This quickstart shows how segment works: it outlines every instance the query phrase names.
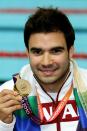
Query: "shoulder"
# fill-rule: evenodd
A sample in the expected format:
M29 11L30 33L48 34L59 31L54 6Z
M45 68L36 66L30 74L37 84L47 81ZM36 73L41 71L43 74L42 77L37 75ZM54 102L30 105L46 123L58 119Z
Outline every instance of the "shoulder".
M29 64L25 65L21 68L21 69L19 73L21 77L22 78L27 80L31 83L33 83L33 74ZM0 91L3 91L1 90L6 89L13 90L14 84L14 82L12 78L11 80L10 80L6 82L0 86Z
M27 80L31 83L33 83L33 74L32 70L30 66L30 64L27 64L29 65L25 65L21 70L20 73L19 73L21 78Z
M14 83L13 80L10 80L4 83L5 84L0 85L0 90L1 92L4 88L5 89L13 90Z
M79 68L80 74L82 78L86 85L87 83L87 69Z
M79 68L81 74L86 76L87 78L87 69L81 68Z

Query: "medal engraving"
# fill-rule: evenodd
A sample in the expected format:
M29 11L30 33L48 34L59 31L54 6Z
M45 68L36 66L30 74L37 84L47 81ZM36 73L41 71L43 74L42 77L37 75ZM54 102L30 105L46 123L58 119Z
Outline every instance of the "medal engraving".
M14 89L15 90L17 90L21 96L28 96L30 93L32 89L31 85L30 84L27 80L19 79L18 78L15 84Z

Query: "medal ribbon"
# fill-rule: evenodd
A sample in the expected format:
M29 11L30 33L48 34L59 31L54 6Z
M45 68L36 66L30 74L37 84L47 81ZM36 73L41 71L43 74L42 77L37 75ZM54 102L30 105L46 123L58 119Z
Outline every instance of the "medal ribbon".
M39 94L37 92L37 98L38 104L38 108L41 121L43 122L44 116L44 115L41 102L40 101Z
M59 115L66 104L72 92L73 87L72 89L72 87L73 83L72 83L69 89L66 94L61 101L60 101L55 110L53 113L53 114L50 118L50 119L45 122L47 123L53 121L57 116L58 118L58 114ZM39 105L40 115L42 119L43 117L43 113L44 115L43 111L40 100L39 95L38 96L38 102L40 106Z
M24 109L27 115L28 116L36 123L40 125L42 122L37 116L35 116L30 107L30 105L29 105L27 96L23 97L22 98L22 102L21 102Z

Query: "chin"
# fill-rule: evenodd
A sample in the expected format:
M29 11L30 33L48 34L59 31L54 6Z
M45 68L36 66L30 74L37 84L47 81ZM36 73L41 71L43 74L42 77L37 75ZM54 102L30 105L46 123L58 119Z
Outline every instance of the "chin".
M57 82L58 78L50 77L40 77L38 78L40 82L47 84L52 84L56 82Z

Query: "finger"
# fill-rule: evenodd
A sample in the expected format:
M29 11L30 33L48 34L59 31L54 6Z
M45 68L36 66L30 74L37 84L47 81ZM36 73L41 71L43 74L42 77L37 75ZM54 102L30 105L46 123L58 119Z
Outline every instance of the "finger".
M12 94L8 94L6 95L1 97L0 99L0 103L4 103L10 100L14 100L21 101L22 99L23 98L19 95L15 96Z
M0 104L0 109L7 108L8 108L15 105L22 105L20 104L22 103L15 100L10 100L2 104Z
M12 114L14 111L24 108L20 105L15 105L9 108L9 109Z
M12 106L8 108L4 108L1 110L5 117L6 116L7 116L11 114L15 111L23 108L22 107L21 105L15 105L13 106Z
M0 97L1 97L7 94L11 94L14 95L15 94L14 91L6 89L2 90L0 93Z
M7 110L8 110L8 114L10 114L17 110L24 108L20 105L15 105L8 108L4 108Z

